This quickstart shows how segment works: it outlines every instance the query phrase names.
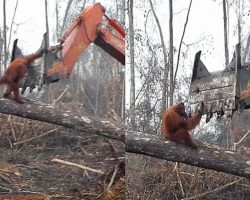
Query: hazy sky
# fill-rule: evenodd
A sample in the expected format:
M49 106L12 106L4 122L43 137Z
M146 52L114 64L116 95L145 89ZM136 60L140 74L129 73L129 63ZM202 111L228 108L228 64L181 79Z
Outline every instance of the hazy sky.
M210 70L219 70L224 68L224 50L223 27L223 20L222 3L217 3L223 1L207 0L193 0L189 21L186 31L184 42L188 44L196 43L196 45L190 46L188 53L188 57L185 61L185 65L190 68L192 68L193 60L196 52L202 49L203 53L201 58L209 69ZM23 50L25 54L35 52L41 44L42 38L45 31L45 27L44 0L19 0L13 31L12 39L19 38L19 45ZM178 47L186 17L187 9L190 2L186 0L173 0L174 14L174 44L177 49ZM169 34L168 33L168 1L164 0L156 0L157 5L154 6L162 28L165 41L165 44L168 45ZM230 9L229 17L229 44L230 60L233 52L234 47L237 43L236 24L237 17L234 9ZM138 28L144 29L144 20L143 16L145 11L149 9L149 4L147 0L143 1L133 1L136 2L142 2L140 7L134 8L134 13L135 27ZM16 0L7 0L7 24L9 27L13 16ZM48 0L49 6L49 23L50 27L55 26L55 0ZM242 31L245 37L250 33L250 18L245 16L244 27ZM152 36L159 44L159 33L154 29L152 32ZM110 6L110 1L104 0L98 1L107 8ZM59 11L59 15L64 13L66 4ZM0 14L0 25L2 28L2 14ZM197 42L203 39L207 39L197 44ZM129 98L129 92L125 95ZM176 57L173 63L176 64ZM126 74L129 75L129 69ZM155 23L153 19L151 23ZM12 46L11 42L10 50Z
M184 39L185 44L195 44L189 46L186 59L184 61L181 57L178 74L182 73L184 70L191 74L195 54L200 50L202 50L201 59L207 67L209 71L215 71L224 69L225 65L224 46L223 12L222 0L193 0L188 23ZM187 11L190 1L191 0L173 0L173 11L174 15L173 17L174 47L178 50L181 37L186 19ZM168 49L169 43L169 12L168 1L164 0L155 0L156 4L154 7L162 28L165 44ZM148 0L144 1L134 1L135 6L134 11L134 26L136 30L141 29L144 35L144 30L145 14L151 8ZM237 17L236 12L232 7L229 11L229 30L228 32L229 36L228 40L229 48L229 59L231 60L235 46L238 42L237 29ZM150 37L152 42L156 44L160 44L160 37L156 23L151 12L151 20L148 20L147 27L147 32ZM242 29L242 39L246 42L246 39L250 32L250 18L247 14L244 18L244 25ZM126 71L127 77L126 98L127 106L129 103L130 93L130 89L129 85L130 79L129 75L130 73L129 65L127 65ZM140 74L137 74L136 79L136 91L140 90L141 85ZM158 55L160 61L163 65L163 56L162 53ZM174 66L176 65L177 51L174 60ZM141 58L137 56L135 62L141 59ZM246 9L250 10L250 3ZM145 54L142 49L139 50ZM183 45L182 50L184 49L185 45ZM246 43L242 43L244 47Z
M31 53L35 51L40 47L42 40L43 35L46 29L45 24L45 0L19 0L19 1L15 18L15 23L13 27L12 40L19 37L19 45L23 50L26 54ZM7 26L10 27L16 3L16 0L6 0L7 20ZM49 26L51 27L55 26L56 21L55 14L55 6L56 0L48 0L49 20ZM104 7L108 8L109 4L108 1L102 0L98 0ZM66 6L66 5L59 10L59 15L63 16ZM2 10L1 8L0 21L1 28L3 23L2 14ZM10 46L12 50L12 42ZM7 37L9 39L9 33Z
M37 50L41 43L42 36L45 31L44 14L44 1L42 0L34 0L36 1L28 0L19 0L19 4L18 5L15 19L15 23L13 27L12 39L19 38L19 44L26 53L30 53L36 50ZM14 11L16 0L9 0L5 2L7 3L6 4L7 26L10 27ZM1 27L3 23L2 16L2 15L0 15L0 19ZM7 40L9 37L9 33L8 31ZM11 45L12 47L12 42Z
M189 20L184 39L184 43L189 44L196 43L204 38L208 39L190 47L188 56L190 60L193 60L195 53L200 50L203 50L202 58L207 65L211 70L222 69L224 68L224 60L223 15L222 3L217 3L223 1L205 0L193 0ZM174 0L173 5L174 15L173 19L174 37L174 46L178 48L186 18L187 10L190 0ZM165 43L168 47L169 34L168 27L169 14L168 1L161 0L157 0L157 5L154 6L162 28L165 41ZM234 48L238 41L236 31L237 16L234 10L230 8L229 19L229 43L230 59ZM134 16L135 20L135 27L140 28L144 30L143 14L145 7L148 11L149 5L147 0L145 4L142 8L136 8ZM250 23L250 17L245 23L243 31L245 36L249 33ZM160 41L158 30L154 31L151 35L155 34L156 39Z
M210 43L201 47L197 44L197 48L190 48L190 60L196 52L202 48L203 52L211 52L203 57L203 59L213 70L217 68L223 68L224 62L223 26L222 5L212 0L193 0L192 7L184 41L187 44L193 43L200 40L205 37L207 38ZM27 54L34 51L41 45L42 36L45 31L44 0L19 0L19 2L15 19L15 23L13 27L12 39L19 38L19 44ZM174 42L176 47L178 46L182 32L187 10L184 9L188 7L189 1L185 0L175 0L174 2ZM157 0L156 11L162 27L165 38L165 43L168 44L168 1L162 0ZM237 42L237 35L235 34L236 18L235 12L231 10L230 12L229 35L229 47L230 53L232 53L234 46ZM13 15L16 0L7 0L7 25L10 26ZM49 6L49 23L50 27L55 26L55 0L48 0ZM144 9L143 7L138 9L135 8L135 13L134 15L136 27L139 28L144 26L142 19ZM100 0L99 2L106 7L110 6L108 0ZM63 14L66 7L62 7L59 13ZM250 27L250 18L244 23L248 23L248 27ZM145 0L145 7L148 7L149 3ZM156 31L156 39L159 40L159 35ZM0 23L2 26L2 15L0 15ZM250 30L242 30L248 32Z

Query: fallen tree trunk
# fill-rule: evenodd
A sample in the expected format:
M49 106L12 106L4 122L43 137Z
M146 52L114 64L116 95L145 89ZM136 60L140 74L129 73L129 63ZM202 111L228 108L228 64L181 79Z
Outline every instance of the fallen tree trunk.
M193 150L190 148L167 141L165 141L156 136L143 133L139 132L132 132L126 131L126 144L125 151L150 156L175 162L179 162L191 165L214 170L231 174L244 177L250 178L250 155L244 155L240 153L232 151L228 151L224 149L220 148L210 147L200 143L199 144L198 150Z
M198 150L193 150L182 145L177 145L171 142L166 141L156 136L143 133L126 131L126 151L129 152L150 156L175 162L180 162L191 165L205 168L227 173L250 178L250 156L231 151L226 151L225 149L205 146L204 144L199 144ZM105 119L101 119L89 116L81 115L82 116L77 115L70 111L62 111L46 104L42 104L32 101L28 101L21 105L17 104L12 101L4 99L0 99L0 113L9 114L54 124L105 137L118 140L124 142L125 140L125 126L120 123L115 123Z
M65 111L58 109L46 104L43 104L29 100L25 100L25 104L18 104L10 100L4 99L0 99L0 113L9 114L13 115L41 121L58 125L74 129L92 134L94 134L124 142L125 139L124 126L122 123L118 123L112 122L106 119L102 119L94 117L84 115L77 115L70 111Z

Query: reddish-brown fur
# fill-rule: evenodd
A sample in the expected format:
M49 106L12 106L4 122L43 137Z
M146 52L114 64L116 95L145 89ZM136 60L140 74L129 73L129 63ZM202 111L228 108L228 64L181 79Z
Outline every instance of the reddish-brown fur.
M23 102L20 97L19 94L19 83L20 81L24 76L26 72L32 61L42 56L43 52L43 50L42 50L37 53L33 54L23 57L17 58L13 61L11 63L4 73L4 74L0 79L0 84L4 84L8 87L7 88L3 96L6 98L11 98L11 94L13 91L14 96L14 100L18 103L22 104Z
M202 111L204 108L204 104L202 103L200 111L198 111L198 113L192 117L188 117L185 111L184 103L180 103L176 105L172 107L171 107L163 113L162 118L162 128L161 126L163 136L166 140L175 141L173 142L184 144L194 149L197 149L197 145L193 140L190 135L188 131L192 130L193 129L197 126L201 119L202 115Z

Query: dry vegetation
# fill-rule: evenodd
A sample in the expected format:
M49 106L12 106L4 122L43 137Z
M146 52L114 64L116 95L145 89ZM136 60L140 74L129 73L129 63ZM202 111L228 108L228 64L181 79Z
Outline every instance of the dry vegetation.
M115 141L109 141L101 137L49 124L17 117L5 115L0 115L0 124L1 128L0 135L0 199L44 200L51 199L111 199L124 199L125 181L124 146L120 143ZM70 162L97 170L102 172L94 172L82 169L79 167L51 161L55 158Z
M215 200L227 200L231 199L236 200L246 200L250 199L250 180L210 170L190 166L183 164L178 164L165 161L154 158L126 153L126 195L127 199L147 199L154 200L159 199L177 200L181 199L186 200L190 199Z

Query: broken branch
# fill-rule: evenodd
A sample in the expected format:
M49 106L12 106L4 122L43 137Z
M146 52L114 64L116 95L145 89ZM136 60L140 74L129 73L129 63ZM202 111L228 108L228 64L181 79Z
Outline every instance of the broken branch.
M40 135L32 137L28 139L18 142L17 142L13 144L14 146L17 145L29 142L31 141L45 136L58 130L60 128L56 128Z
M89 171L94 172L100 174L104 174L104 172L103 172L99 170L98 170L88 167L78 164L72 162L66 161L59 159L55 158L50 161L55 162L61 163L67 165L73 166L76 167Z

